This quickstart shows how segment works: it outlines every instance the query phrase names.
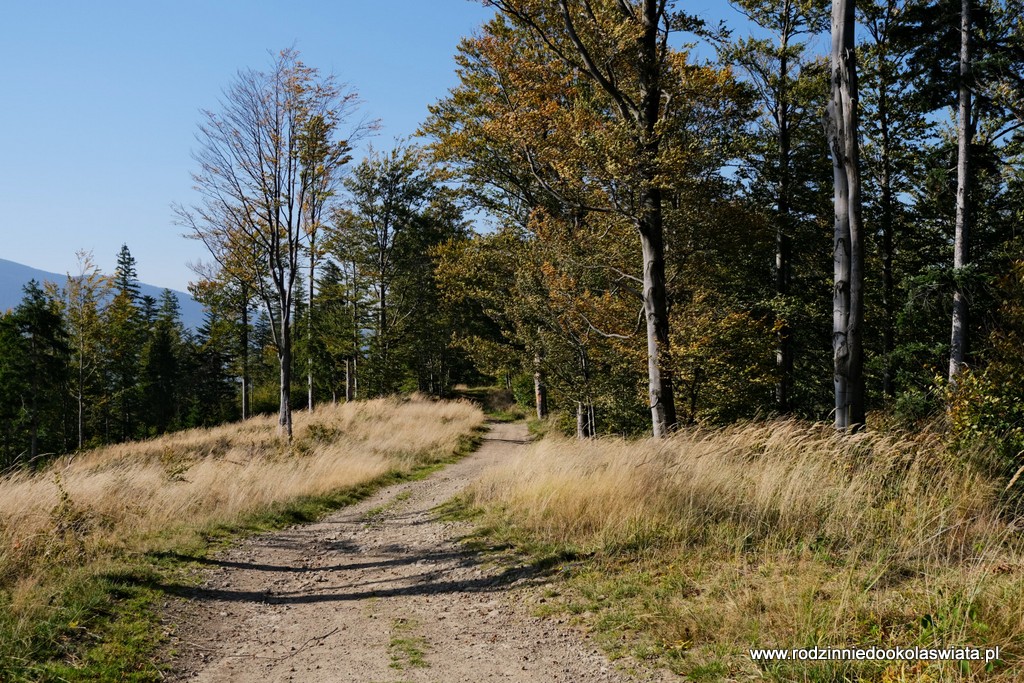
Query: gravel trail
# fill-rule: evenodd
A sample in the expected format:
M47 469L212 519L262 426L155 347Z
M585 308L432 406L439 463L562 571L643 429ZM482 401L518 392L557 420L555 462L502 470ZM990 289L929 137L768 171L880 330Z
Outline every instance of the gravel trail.
M319 522L247 539L211 560L202 586L185 591L187 599L170 605L167 616L175 650L170 680L216 682L274 681L387 683L412 682L452 683L485 681L607 683L637 680L610 663L584 635L559 621L532 616L544 580L527 569L496 568L459 545L458 539L470 530L469 524L436 521L431 509L456 495L490 463L517 456L529 439L523 424L494 424L477 452L423 480L390 486L365 501L337 512ZM645 680L663 680L668 676L660 672Z

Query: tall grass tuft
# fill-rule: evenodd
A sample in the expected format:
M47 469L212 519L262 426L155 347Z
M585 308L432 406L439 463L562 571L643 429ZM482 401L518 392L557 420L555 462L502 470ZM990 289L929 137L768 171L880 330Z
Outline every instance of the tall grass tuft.
M564 608L584 614L618 651L628 642L636 655L660 657L680 673L716 680L765 675L774 680L1014 680L1011 666L1024 644L1024 551L1018 517L1003 504L1006 483L945 448L937 436L864 434L838 437L830 428L793 422L773 422L683 433L661 441L545 439L523 458L488 471L471 489L471 499L491 511L490 525L520 542L594 558L576 568L575 591ZM975 664L872 663L758 664L745 655L750 647L875 646L934 646L942 644L1002 646L1005 661L986 670Z

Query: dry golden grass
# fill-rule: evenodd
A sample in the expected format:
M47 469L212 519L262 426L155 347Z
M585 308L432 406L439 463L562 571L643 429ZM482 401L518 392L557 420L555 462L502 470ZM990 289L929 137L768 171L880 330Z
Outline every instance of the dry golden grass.
M636 655L657 657L696 680L770 679L820 681L871 680L889 681L1015 680L1012 665L990 671L937 664L914 667L871 663L757 666L746 656L749 647L997 645L1014 665L1024 645L1024 546L1017 518L1004 510L1003 483L951 454L936 438L866 434L843 438L824 427L780 422L686 433L661 441L547 439L533 446L524 458L492 470L473 486L470 498L491 510L492 527L520 541L595 556L579 568L562 608L589 615L585 621L621 649L626 642Z
M276 420L267 416L206 430L190 430L147 441L110 446L58 461L41 473L19 473L0 479L0 589L12 590L14 597L26 592L52 564L79 564L121 549L148 550L160 547L161 539L179 528L195 529L233 521L241 517L302 496L314 496L362 484L391 471L407 471L418 464L449 456L463 438L484 422L481 410L465 402L443 403L417 398L411 400L387 399L321 407L313 413L295 412L295 440L290 446L276 435Z

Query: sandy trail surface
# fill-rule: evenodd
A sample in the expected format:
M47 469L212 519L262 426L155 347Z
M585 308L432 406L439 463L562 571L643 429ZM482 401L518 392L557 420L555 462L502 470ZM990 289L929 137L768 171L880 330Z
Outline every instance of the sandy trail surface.
M477 452L423 480L388 487L360 504L340 510L320 522L250 538L211 560L202 586L184 591L186 600L172 602L166 615L177 655L172 662L171 681L245 681L358 682L363 683L517 681L615 682L636 680L608 661L586 637L560 620L533 616L534 607L541 598L543 578L530 569L494 566L457 543L472 528L468 524L437 521L432 509L460 492L488 464L517 456L529 440L524 424L494 424ZM665 674L646 674L662 681Z

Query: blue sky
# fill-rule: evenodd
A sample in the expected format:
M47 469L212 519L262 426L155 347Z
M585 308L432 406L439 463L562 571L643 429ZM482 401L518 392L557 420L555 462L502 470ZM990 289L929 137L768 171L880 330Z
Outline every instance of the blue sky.
M216 109L221 90L241 68L266 66L270 53L294 45L306 63L333 74L361 94L364 114L382 119L383 128L372 144L386 148L395 137L410 135L427 113L427 107L455 84L453 55L460 37L470 33L490 17L493 11L469 0L397 0L374 2L355 0L269 0L83 1L52 0L42 3L13 0L5 4L0 32L0 204L0 257L59 273L73 268L76 249L91 249L101 267L112 270L119 245L127 242L137 260L142 281L183 290L192 275L185 263L205 258L201 245L182 237L169 206L174 202L191 203L192 152L200 108ZM714 20L736 16L722 0L703 0L679 5Z

